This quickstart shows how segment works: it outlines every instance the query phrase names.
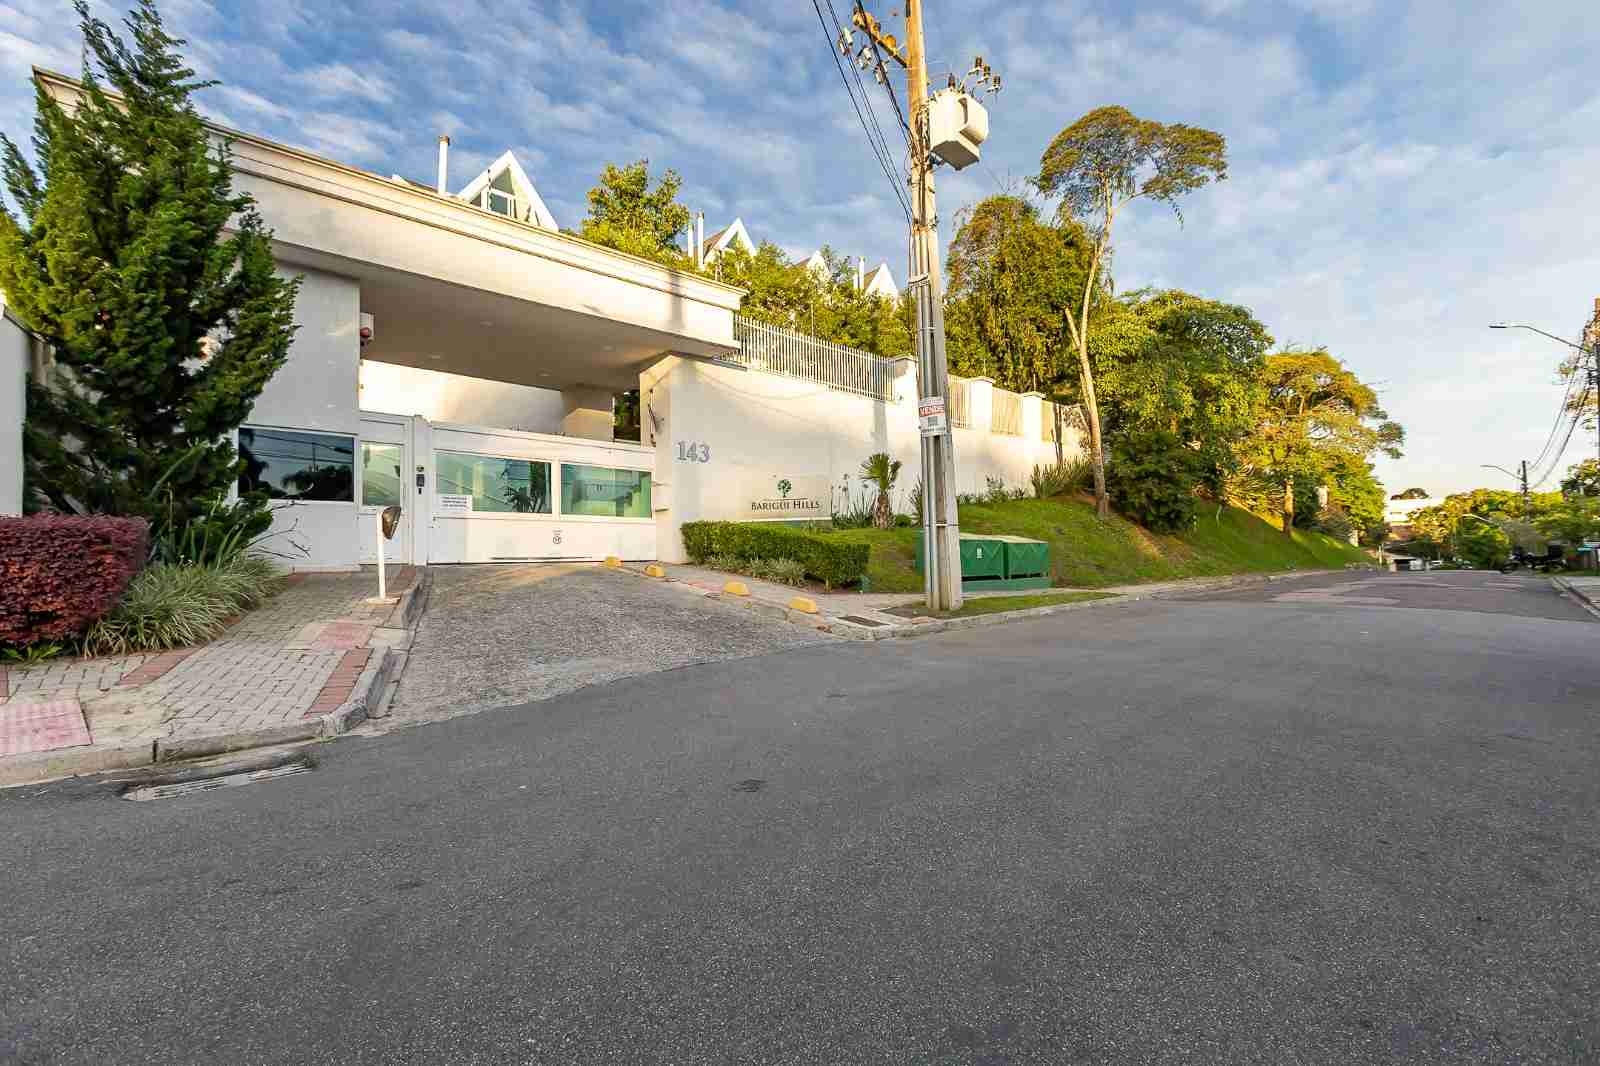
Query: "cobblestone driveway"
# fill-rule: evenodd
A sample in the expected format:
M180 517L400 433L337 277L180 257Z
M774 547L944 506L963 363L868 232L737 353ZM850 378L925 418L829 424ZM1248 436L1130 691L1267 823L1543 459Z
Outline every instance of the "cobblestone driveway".
M687 589L589 565L547 564L519 565L434 566L430 598L416 634L392 709L393 721L422 720L548 698L589 685L700 662L755 655L837 639L705 598Z

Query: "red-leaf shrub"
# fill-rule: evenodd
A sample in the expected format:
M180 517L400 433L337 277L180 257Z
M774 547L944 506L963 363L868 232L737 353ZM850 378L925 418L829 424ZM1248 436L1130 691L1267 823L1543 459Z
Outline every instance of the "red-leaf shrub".
M0 518L0 645L21 646L79 635L116 605L147 554L148 525L142 518L40 515L17 518Z

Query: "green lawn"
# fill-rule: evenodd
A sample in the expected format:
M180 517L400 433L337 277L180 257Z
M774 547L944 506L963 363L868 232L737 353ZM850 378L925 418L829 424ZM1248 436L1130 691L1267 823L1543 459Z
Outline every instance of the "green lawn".
M1018 535L1050 542L1053 585L1086 588L1239 573L1338 568L1349 562L1370 562L1368 553L1320 534L1296 531L1290 539L1262 518L1233 507L1203 506L1195 529L1176 536L1155 535L1116 515L1103 521L1095 517L1092 503L1078 498L1028 499L961 507L960 520L963 532ZM825 535L872 546L867 578L872 592L919 592L923 581L913 568L919 529L865 530L834 531Z
M933 616L941 619L963 617L1089 601L1116 597L1115 593L1093 592L1075 592L1057 593L1041 592L1041 593L965 598L961 608L954 612L935 612ZM926 613L921 605L893 609L886 613L909 617L920 616Z

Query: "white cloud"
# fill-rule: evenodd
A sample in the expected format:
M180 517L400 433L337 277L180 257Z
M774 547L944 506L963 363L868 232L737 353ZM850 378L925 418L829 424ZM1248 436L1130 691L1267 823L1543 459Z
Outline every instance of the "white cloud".
M343 63L321 65L297 72L293 79L317 96L325 98L350 98L381 104L394 100L396 91L393 85L381 75L359 71Z

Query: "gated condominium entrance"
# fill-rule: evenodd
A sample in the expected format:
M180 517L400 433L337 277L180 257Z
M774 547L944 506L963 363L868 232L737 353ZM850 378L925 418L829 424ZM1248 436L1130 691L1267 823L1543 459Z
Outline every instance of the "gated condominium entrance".
M377 515L385 505L398 504L403 508L401 527L384 551L389 560L423 563L468 563L542 560L653 559L657 551L652 496L654 451L631 444L430 421L421 417L362 412L360 541L362 561L376 561Z

